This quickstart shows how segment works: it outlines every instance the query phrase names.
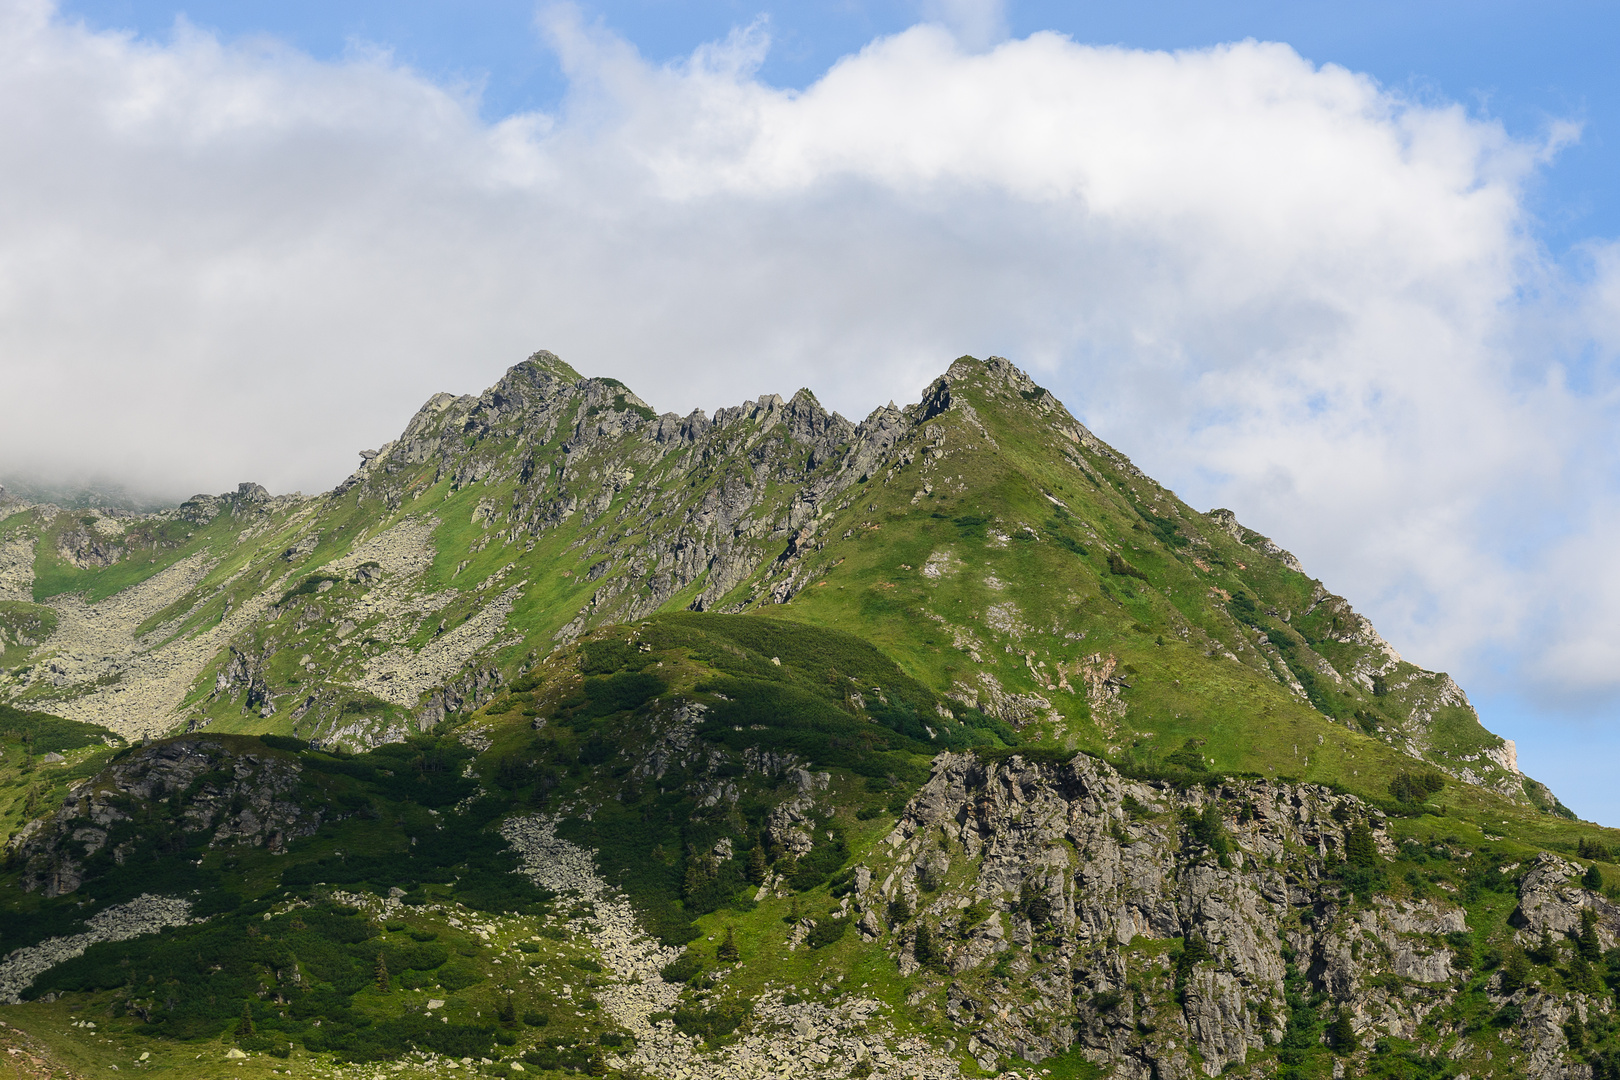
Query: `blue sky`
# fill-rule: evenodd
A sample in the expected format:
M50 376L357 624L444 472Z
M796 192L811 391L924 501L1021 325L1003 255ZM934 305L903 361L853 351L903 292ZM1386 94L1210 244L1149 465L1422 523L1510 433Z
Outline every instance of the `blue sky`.
M584 372L621 377L658 408L684 412L805 386L848 415L906 400L960 353L1003 354L1028 368L1086 422L1198 509L1225 506L1293 551L1416 663L1453 673L1493 729L1520 742L1521 763L1584 815L1620 825L1620 794L1603 767L1620 749L1620 440L1620 89L1615 8L1598 3L832 3L174 2L0 0L0 49L26 59L0 72L0 391L43 405L0 426L0 459L14 469L102 476L177 497L256 479L277 490L328 488L434 391L478 392L534 348L551 347ZM53 417L79 415L79 437L64 446Z

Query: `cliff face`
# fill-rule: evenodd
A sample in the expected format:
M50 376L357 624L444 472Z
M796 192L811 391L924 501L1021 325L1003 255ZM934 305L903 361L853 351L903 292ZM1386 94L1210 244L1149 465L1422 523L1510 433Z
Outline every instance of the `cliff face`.
M1600 1030L1613 1008L1613 993L1598 976L1598 956L1615 945L1620 908L1579 881L1584 868L1548 853L1521 863L1448 839L1426 844L1358 799L1320 787L1250 779L1188 790L1130 780L1091 758L1050 765L946 755L873 859L857 902L863 932L914 971L918 933L931 942L940 1010L984 1070L1012 1058L1039 1060L1071 1049L1122 1077L1215 1075L1270 1060L1287 1067L1335 1062L1333 1072L1377 1067L1397 1049L1485 1075L1587 1076L1588 1033L1570 1041L1569 1017ZM1505 987L1500 957L1518 952L1545 960L1538 977Z

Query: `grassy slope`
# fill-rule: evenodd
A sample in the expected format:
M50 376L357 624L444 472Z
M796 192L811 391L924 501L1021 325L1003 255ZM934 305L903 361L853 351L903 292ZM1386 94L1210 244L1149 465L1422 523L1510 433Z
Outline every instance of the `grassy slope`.
M453 952L448 966L407 977L422 987L383 994L328 965L309 968L315 994L340 990L344 1003L326 1005L327 1031L369 1031L338 1017L362 1016L378 1029L407 1020L427 996L445 996L452 1024L464 1024L485 1053L502 986L517 990L519 1011L547 1014L546 1026L508 1025L516 1054L545 1038L592 1049L612 1026L600 1012L576 1016L562 989L589 987L589 958L574 920L590 914L541 897L482 897L488 882L514 881L493 863L461 868L461 880L430 872L477 846L462 840L417 869L408 835L431 835L436 824L423 805L445 809L481 786L458 778L467 750L454 738L430 737L351 760L304 751L304 803L328 807L329 824L281 857L260 848L208 847L203 833L176 845L173 826L192 791L151 807L139 830L154 839L120 867L104 859L80 893L53 901L8 888L2 900L11 944L58 932L133 887L200 887L224 912L205 926L169 932L178 959L200 949L224 967L214 976L168 964L151 942L100 946L51 974L38 990L72 990L62 1002L0 1009L0 1013L59 1048L70 1065L95 1070L145 1054L181 1075L209 1075L228 1047L245 990L262 977L261 948L291 947L309 964L339 946L363 960L407 933L432 934ZM907 982L850 941L779 960L763 945L793 908L811 914L830 904L826 874L807 880L798 898L745 903L734 885L704 900L682 886L693 840L731 836L741 851L752 845L782 778L722 770L746 791L737 808L701 809L693 782L749 745L795 746L811 764L834 762L837 814L827 825L844 831L848 858L860 858L894 822L890 806L924 774L928 749L859 714L841 713L846 683L883 686L891 702L927 706L934 697L857 638L750 619L685 615L656 620L639 630L650 651L626 650L617 628L536 669L523 692L501 699L483 726L493 743L476 762L483 788L503 813L541 802L595 801L603 866L677 941L697 938L694 953L714 964L707 938L733 926L746 953L767 963L746 965L717 988L692 990L699 1017L769 983L808 987L845 969L888 1000L900 1001ZM705 700L717 711L728 703L706 687L766 686L789 692L801 708L750 713L740 740L727 724L716 725L706 759L668 776L669 794L624 795L625 762L644 758L655 737L645 720L656 704L622 696L613 680L655 672L663 699ZM287 902L327 895L319 880L380 891L397 882L412 890L406 902L430 905L327 947L293 925ZM311 1034L308 1014L254 1003L259 1032L296 1042ZM208 734L236 754L287 757L280 743ZM440 779L417 795L412 757ZM471 975L465 987L438 986L443 972L458 966ZM517 909L499 918L454 906L459 902ZM669 810L669 828L647 827L644 808ZM493 926L488 944L449 920ZM318 1066L301 1047L293 1048L301 1072ZM67 1026L70 1017L96 1019L96 1032ZM125 1009L150 1009L154 1024L138 1023ZM526 712L553 717L537 735ZM896 772L912 779L897 791L884 775ZM619 830L611 811L644 824ZM613 753L593 758L589 748L605 742ZM166 982L169 1001L149 987ZM81 895L99 899L80 909Z
M895 658L913 676L939 693L989 670L1007 691L1042 694L1061 719L1037 724L1025 738L1151 763L1196 738L1213 768L1334 782L1362 794L1383 797L1390 779L1413 762L1364 732L1406 720L1398 695L1377 696L1354 682L1310 681L1305 657L1314 649L1348 666L1358 648L1331 639L1336 627L1306 613L1320 585L1234 539L1099 445L1074 445L1053 430L1067 416L1040 394L1019 393L990 377L954 378L951 392L971 406L983 432L959 409L945 412L914 436L915 461L846 492L818 533L826 545L808 557L818 572L789 605L761 613L856 632ZM725 460L703 466L673 455L643 467L600 518L577 516L541 534L530 551L523 535L508 543L473 517L479 503L506 508L518 493L512 478L454 486L448 478L433 483L433 461L406 470L392 481L404 496L394 510L353 491L226 560L202 587L233 579L232 602L261 587L282 589L409 515L430 513L440 521L427 588L457 588L460 597L419 627L411 644L425 642L436 620L452 625L487 599L493 575L514 564L513 580L528 581L510 621L518 634L495 658L510 673L551 649L553 634L587 604L597 587L583 573L603 553L602 523L622 522L608 555L621 562L646 537L645 517L625 510L643 482L673 498L660 512L666 522L736 475ZM262 629L248 645L272 651L268 669L279 694L296 694L306 678L296 662L317 647L328 649L327 678L356 671L368 653L365 628L341 642L328 624L292 634L295 611ZM1570 831L1532 809L1453 784L1445 800L1457 812L1520 823L1537 837L1558 840ZM217 664L199 679L193 698L220 730L290 732L288 709L265 721L229 699L208 701ZM1111 658L1123 682L1124 721L1092 715L1081 672L1090 657ZM569 426L563 423L549 443L529 448L493 435L466 452L494 462L530 451L540 478L556 469ZM1460 756L1497 741L1464 708L1440 713L1432 741ZM631 434L591 448L585 463L635 459L640 437ZM277 559L284 544L309 527L321 532L321 544L294 568ZM1290 650L1286 655L1235 618L1228 596L1254 598L1254 621ZM991 607L1011 603L1024 630L1008 635L987 624ZM1304 677L1316 708L1281 685L1278 675ZM982 666L953 644L959 629L978 639ZM922 574L930 555L949 555L952 569L933 579ZM193 626L226 601L223 593L190 613ZM760 588L757 574L727 598L737 603ZM689 604L701 581L668 602L666 611ZM1143 577L1112 572L1109 554L1123 559ZM1047 689L1061 670L1075 692ZM759 436L745 424L734 439L740 446Z
M1350 682L1330 688L1336 721L1285 689L1212 589L1258 597L1264 603L1302 611L1317 583L1234 541L1150 480L1123 470L1100 454L1083 450L1084 470L1051 453L1052 439L1022 402L972 386L960 389L998 444L996 450L955 411L934 419L947 430L944 461L928 469L921 458L886 482L868 483L853 506L822 530L831 539L816 557L822 572L783 609L760 609L773 615L857 631L892 655L911 675L939 690L974 679L979 666L951 643L950 623L982 639L985 664L1008 690L1047 695L1063 718L1025 733L1037 740L1150 764L1194 738L1215 769L1326 782L1374 799L1387 799L1390 779L1417 764L1351 719L1358 710L1383 715L1391 704ZM1579 836L1604 835L1611 844L1620 834L1561 819L1471 786L1452 782L1441 799L1451 812L1569 851ZM1128 682L1125 720L1117 726L1092 716L1081 694L1048 691L1020 655L1032 653L1048 674L1064 668L1078 691L1075 664L1094 654L1115 657ZM1455 709L1439 725L1459 750L1496 743L1467 710ZM984 624L988 607L1011 600L1029 633L1000 634ZM1204 543L1171 545L1153 531L1143 506ZM921 572L930 556L945 553L959 569L931 579ZM1107 552L1117 552L1147 580L1110 572ZM1216 648L1236 651L1239 662L1209 654ZM1063 544L1059 536L1078 541L1084 555ZM1060 516L1048 495L1068 508Z
M929 747L899 738L855 708L846 688L878 686L888 698L926 709L938 699L858 638L771 619L675 614L601 632L549 658L474 720L491 743L476 759L477 784L508 813L534 806L595 805L594 821L569 826L576 837L599 848L603 873L626 889L655 926L683 941L709 975L693 980L682 1005L699 1021L768 990L827 1000L852 988L886 1002L897 1031L954 1036L938 1012L944 983L926 971L903 979L883 951L849 935L825 949L780 950L784 919L821 918L836 906L839 878L808 880L796 894L754 904L739 880L708 899L689 890L691 854L728 835L741 855L756 842L765 810L785 793L773 778L729 770L743 747L794 744L805 759L832 772L830 827L844 837L846 864L884 860L876 846L894 823L894 808L922 775ZM519 1012L545 1012L548 1025L500 1027L515 1043L491 1056L512 1056L549 1038L589 1052L612 1027L599 1012L566 1008L562 991L589 989L588 956L571 906L515 898L522 912L498 917L455 905L477 897L452 880L418 885L408 868L409 836L433 827L424 806L461 798L475 785L454 779L467 752L458 740L437 736L351 760L303 752L308 784L301 798L350 812L279 858L259 848L187 848L168 857L213 895L239 895L243 905L196 931L198 947L228 958L215 936L254 930L312 956L317 942L300 937L283 911L288 901L324 895L320 886L287 886L289 869L306 868L300 879L380 892L397 882L426 904L347 947L357 965L409 933L432 934L473 981L456 991L439 988L437 968L408 977L422 987L381 994L351 974L344 1007L381 1030L409 1018L427 996L444 997L452 1023L490 1032L502 986L517 990ZM179 1076L213 1076L231 1038L248 970L227 969L205 988L191 990L182 971L177 993L204 1014L176 1040L120 1011L128 1004L145 1006L149 944L99 947L48 984L68 988L97 967L113 977L54 1003L5 1008L7 1019L48 1040L70 1064L90 1072L147 1054ZM1540 844L1528 831L1493 840L1454 805L1451 814L1398 819L1395 835L1421 842L1385 869L1386 891L1402 897L1457 888L1469 906L1471 931L1480 953L1504 942L1512 889L1468 892L1462 869L1434 849L1472 850L1496 865L1527 856ZM710 726L703 753L655 782L632 772L658 744L657 701L698 700L717 710L739 701L735 679L800 693L805 709L770 708ZM298 1043L311 1030L293 1009L285 1023L267 1003L255 1007L259 1032L296 1043L285 1066L307 1075L330 1067ZM77 896L49 902L10 893L8 927L53 910L76 916ZM1516 824L1548 831L1538 839L1598 835L1591 827L1528 812ZM728 775L744 789L736 807L700 808L702 784ZM432 794L414 795L412 764L448 753ZM729 927L742 951L740 967L719 966L714 951ZM241 738L225 740L237 751L284 757L289 751ZM1078 1059L1041 1063L1059 1075L1094 1076ZM1453 1010L1471 1016L1487 1006L1477 989ZM1550 987L1567 978L1556 961L1535 976ZM1381 744L1322 721L1323 730L1337 731L1388 754ZM644 676L656 682L626 696L624 680ZM120 895L110 878L81 894ZM851 751L844 722L869 735ZM256 1055L244 1076L281 1064ZM465 929L474 922L492 927L489 944ZM97 1020L96 1031L66 1026L73 1017ZM134 977L126 980L119 956L132 958ZM1605 863L1610 883L1620 884L1620 872ZM470 886L489 874L462 872ZM954 874L971 873L971 861L961 860Z

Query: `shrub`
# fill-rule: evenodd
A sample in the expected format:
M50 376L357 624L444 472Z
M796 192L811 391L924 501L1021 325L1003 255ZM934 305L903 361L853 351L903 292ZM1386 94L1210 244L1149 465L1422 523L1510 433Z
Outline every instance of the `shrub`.
M1580 931L1576 941L1579 954L1584 960L1595 961L1601 958L1602 948L1596 929L1598 920L1596 912L1589 908L1582 908L1580 915Z
M829 918L822 921L812 928L805 941L813 949L821 949L833 944L845 936L850 923L850 919L839 919Z
M1401 771L1390 781L1389 790L1391 796L1400 802L1410 804L1422 803L1445 787L1445 776L1433 768L1424 770Z
M444 989L453 992L472 986L483 979L483 975L476 966L458 961L447 965L439 971L438 978L439 983Z
M1140 570L1128 562L1116 553L1109 553L1107 561L1110 572L1118 576L1126 576L1133 577L1146 581L1146 575Z
M1352 866L1370 868L1377 865L1378 857L1377 846L1370 828L1364 823L1358 822L1347 831L1345 839L1345 860Z
M1581 838L1577 845L1577 853L1582 859L1609 861L1612 857L1612 851L1607 845L1591 838Z
M1531 966L1529 958L1522 949L1513 948L1507 954L1502 963L1500 975L1500 990L1504 995L1511 994L1529 984Z
M1349 1010L1341 1009L1330 1031L1330 1042L1335 1052L1341 1055L1353 1054L1359 1046Z
M1191 839L1210 848L1217 855L1224 855L1231 851L1231 840L1225 828L1219 805L1211 801L1200 814L1189 809L1183 812L1183 821L1187 828Z
M685 1034L699 1036L707 1042L713 1043L732 1035L748 1015L742 1005L724 1005L706 1010L679 1008L674 1012L672 1018L677 1028Z
M661 969L660 976L666 983L680 984L689 982L703 971L701 962L692 952L684 952L681 956Z
M936 942L933 933L925 922L919 922L914 935L913 944L913 957L919 965L925 967L936 965L944 958Z
M1189 737L1182 747L1166 755L1165 760L1166 764L1185 769L1202 772L1208 771L1208 767L1200 747L1204 744L1204 740Z
M1044 888L1039 887L1027 880L1021 884L1019 901L1016 909L1029 920L1033 928L1040 929L1050 922L1052 914L1051 903Z

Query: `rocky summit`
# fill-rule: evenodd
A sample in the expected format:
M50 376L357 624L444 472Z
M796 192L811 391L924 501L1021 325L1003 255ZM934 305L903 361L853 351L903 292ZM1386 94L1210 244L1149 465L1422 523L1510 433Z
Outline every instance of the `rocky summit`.
M1484 727L1454 680L1409 661L1282 547L1220 508L1199 513L1145 475L1007 360L960 358L913 403L850 422L801 389L713 413L661 414L615 379L584 377L542 351L476 398L438 394L330 493L277 496L255 483L160 510L56 505L0 494L0 795L7 841L0 891L0 1069L77 1078L146 1069L181 1076L1057 1077L1520 1078L1620 1078L1620 834L1577 819Z

